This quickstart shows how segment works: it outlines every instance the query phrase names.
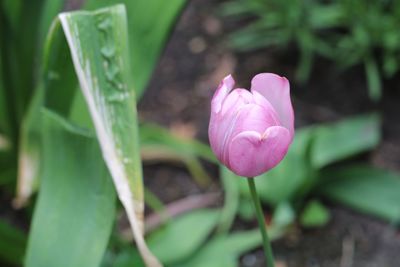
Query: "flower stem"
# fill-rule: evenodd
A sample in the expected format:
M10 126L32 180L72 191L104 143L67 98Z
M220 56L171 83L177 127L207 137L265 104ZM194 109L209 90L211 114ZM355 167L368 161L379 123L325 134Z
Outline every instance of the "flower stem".
M258 222L263 241L264 252L266 257L267 266L270 267L274 267L275 263L273 254L271 246L267 233L264 218L263 212L261 208L260 200L259 200L255 185L254 178L251 177L247 179L252 198L255 208Z

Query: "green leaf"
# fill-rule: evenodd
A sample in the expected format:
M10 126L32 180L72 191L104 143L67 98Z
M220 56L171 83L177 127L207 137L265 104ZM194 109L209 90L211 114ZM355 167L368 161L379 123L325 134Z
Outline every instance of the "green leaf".
M168 36L170 30L185 2L184 0L174 0L167 3L163 1L124 1L128 8L130 61L134 63L133 74L133 86L139 95L143 92ZM36 179L36 167L39 163L38 155L39 151L34 147L39 141L36 137L37 128L40 129L39 118L33 119L37 114L41 104L31 103L29 112L23 123L21 142L21 154L26 156L19 159L20 166L24 165L28 167L20 167L19 183L17 196L20 203L24 204L35 189ZM59 24L55 23L47 39L44 55L45 83L53 83L55 93L74 92L73 88L69 88L75 83L75 77L71 76L73 70L67 66L72 61L64 58L66 54L64 50L65 42L51 35L60 35L58 30ZM51 102L56 105L63 104L65 108L70 108L70 119L81 125L92 128L90 119L82 94L77 92L71 108L66 101L58 95L62 100ZM45 0L43 6L43 13L40 23L40 34L47 30L51 18L61 7L62 0ZM118 1L112 0L91 0L86 2L86 8L91 9L107 6ZM36 90L34 99L38 99L42 89L40 84ZM208 157L213 157L213 153L208 153ZM144 62L140 61L145 54Z
M134 0L88 0L85 7L89 9L94 9L118 3L125 3L128 15L130 54L132 66L132 71L131 75L135 78L133 82L138 98L142 95L156 64L176 19L185 4L186 0L172 0L168 1L162 0Z
M373 215L381 218L390 222L396 223L400 223L400 175L396 173L385 170L379 169L369 166L357 166L352 166L326 170L320 175L324 179L318 190L321 194L328 198L349 206L361 212Z
M15 92L14 97L16 102L15 106L16 108L18 124L20 123L25 113L32 95L35 88L35 83L41 67L37 63L37 56L41 56L39 52L42 48L42 40L40 40L40 23L42 16L47 16L43 12L46 2L45 0L33 0L31 1L21 1L20 13L18 27L13 33L15 35L15 39L11 45L9 54L13 57L11 60L15 61L15 68L11 68L11 77L13 80L13 89ZM48 31L47 27L44 31Z
M246 252L252 250L261 245L262 240L261 235L258 229L240 232L235 232L231 234L224 234L216 235L200 247L186 259L177 263L168 266L181 267L221 267L238 266L237 262L239 257ZM144 266L137 258L138 252L130 247L122 251L116 258L112 265L114 267L124 267L133 266L140 267ZM278 228L272 227L268 229L271 240L275 240L281 236L283 232ZM169 252L174 253L175 247L171 248L176 243L170 243ZM191 235L196 232L192 230L189 235ZM181 234L179 238L187 236Z
M169 266L175 266L184 260L191 259L197 252L203 244L216 224L217 224L219 212L218 210L204 209L202 210L197 210L179 217L169 223L149 236L148 241L149 246L161 260L164 263ZM134 267L145 266L138 258L138 251L131 247L126 247L116 256L114 261L110 265L105 264L105 266L121 267L136 266Z
M212 267L218 267L225 266L223 267L237 266L237 260L241 254L257 247L261 244L261 236L258 230L254 230L243 232L238 232L228 235L222 235L214 238L204 246L192 257L188 261L176 266L179 267L205 267L203 266Z
M78 83L71 59L69 53L69 48L59 22L54 22L48 33L47 37L44 44L40 69L41 73L40 78L35 89L35 93L32 98L29 107L21 124L19 142L17 193L15 203L20 207L26 204L33 192L37 191L39 175L39 167L41 159L40 143L41 141L41 109L44 104L49 108L61 115L68 117L69 107L72 101Z
M117 255L112 265L106 265L103 267L112 267L133 267L131 266L138 267L145 267L145 266L140 257L138 251L131 247L124 249L122 252Z
M217 235L208 242L189 259L181 264L176 265L176 267L201 267L205 266L210 267L219 267L238 266L237 262L239 257L246 252L254 249L260 246L262 242L261 233L260 235L259 229L232 233L228 235ZM268 233L270 240L275 240L282 236L282 230L278 227L273 226L268 228Z
M15 30L18 26L19 20L20 19L21 5L22 0L2 0L0 4L0 9L3 9L4 15L6 17L7 21L11 28Z
M84 98L87 104L104 159L113 179L119 197L127 213L136 243L146 264L150 266L160 266L157 260L148 249L143 238L143 187L138 134L135 93L132 84L129 60L126 12L123 5L116 6L91 12L81 11L60 14L59 18L69 46L74 65Z
M132 82L130 78L127 36L127 26L125 10L123 5L119 5L93 12L74 12L61 14L53 24L46 42L46 46L43 55L44 60L43 69L43 80L39 84L37 93L27 117L26 133L28 137L21 148L28 149L31 145L36 147L43 141L43 137L35 133L42 127L39 109L43 105L65 118L70 118L75 122L89 130L94 127L103 157L110 172L119 197L124 206L131 224L135 239L141 253L148 265L159 266L158 262L147 248L143 238L142 222L143 216L143 196L142 175L136 113L136 104ZM34 149L40 154L28 155L29 162L40 163L44 166L46 162L41 159L40 149ZM33 182L38 173L31 168L26 168ZM77 75L83 93L76 91ZM67 56L70 52L73 61Z
M379 143L381 137L380 130L380 117L376 114L369 114L365 115L361 115L340 121L336 123L315 127L315 139L312 147L311 156L312 163L315 168L321 168L332 163L369 150L377 146Z
M38 45L36 49L38 49L38 53L37 58L41 58L44 49L45 49L44 45L43 45L46 39L47 34L52 23L58 14L59 13L61 12L65 5L67 1L65 0L40 0L43 1L43 5L40 16L38 34L38 41L39 39Z
M219 210L209 210L205 209L203 210L197 210L179 217L169 223L162 229L150 235L148 239L148 245L154 253L164 264L168 265L184 260L193 254L207 238L212 230L215 226L218 220Z
M0 220L0 259L12 264L21 265L24 254L25 254L26 238L25 234L20 230L16 228L2 220Z
M110 177L101 155L97 141L86 131L76 128L60 117L49 111L44 111L43 116L43 168L41 178L40 193L36 205L30 233L25 265L26 267L47 266L76 266L97 267L101 260L110 236L115 214L115 195Z
M300 217L300 221L302 226L307 227L317 227L325 225L329 220L330 218L330 214L328 209L318 201L317 200L313 200L308 203L307 204L302 213Z

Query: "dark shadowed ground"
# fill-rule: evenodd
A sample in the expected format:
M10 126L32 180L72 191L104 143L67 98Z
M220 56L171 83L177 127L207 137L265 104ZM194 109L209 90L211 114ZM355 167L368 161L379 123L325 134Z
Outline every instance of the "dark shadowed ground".
M207 131L209 115L209 102L216 87L222 78L229 73L233 73L239 87L248 88L253 75L260 72L274 72L287 77L291 82L297 127L316 123L336 120L348 115L377 110L383 114L383 140L378 149L366 156L369 161L377 166L400 171L400 76L394 80L385 82L385 91L381 104L374 104L368 100L363 68L355 68L341 74L328 62L318 59L309 82L301 86L293 82L296 59L296 51L285 54L269 49L243 54L238 54L229 49L225 37L227 33L235 28L235 23L226 19L222 20L216 15L219 1L207 0L191 0L181 17L147 91L139 106L140 117L145 120L159 123L187 136L195 136L207 143ZM297 230L281 240L273 244L280 267L351 267L400 267L400 235L398 230L379 220L352 211L328 202L332 210L332 220L328 225L320 229L310 230ZM207 189L199 189L184 169L165 165L152 165L145 168L145 183L166 203L194 193L220 190L217 181ZM241 258L242 266L262 266L262 252L258 250ZM216 177L217 171L214 166L207 166L210 173Z

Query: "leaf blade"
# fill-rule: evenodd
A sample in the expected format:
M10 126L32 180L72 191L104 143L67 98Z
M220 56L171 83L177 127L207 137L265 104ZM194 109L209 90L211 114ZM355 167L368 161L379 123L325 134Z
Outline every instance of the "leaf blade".
M380 118L376 113L356 116L340 121L336 123L315 127L315 140L312 148L311 159L313 165L317 168L321 168L334 162L341 159L352 156L358 153L366 151L375 147L379 142L380 138Z
M49 111L44 111L43 116L43 132L44 136L43 151L43 158L46 163L41 176L40 194L36 205L29 238L25 266L29 267L46 266L98 266L106 248L113 224L115 211L115 195L109 175L100 155L97 141L86 132L75 128L63 119ZM66 252L69 257L64 257Z
M390 222L396 223L400 222L400 207L398 203L400 203L400 175L389 171L376 168L370 166L358 165L344 167L334 170L327 170L321 174L324 179L318 190L323 196L349 206L361 212L374 215Z
M84 97L88 107L102 152L103 157L114 181L118 196L127 213L136 243L147 266L162 266L148 248L143 237L143 187L137 124L136 104L135 95L130 77L130 70L128 50L126 12L123 5L116 6L99 10L94 12L88 12L82 11L60 14L59 18L68 42L73 62Z

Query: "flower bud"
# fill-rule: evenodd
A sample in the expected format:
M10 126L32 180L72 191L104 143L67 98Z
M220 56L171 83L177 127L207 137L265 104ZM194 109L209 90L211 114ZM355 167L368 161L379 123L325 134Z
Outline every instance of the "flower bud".
M257 176L276 166L285 156L294 136L294 114L290 97L290 86L287 79L271 73L263 73L257 75L252 79L250 91L241 88L233 89L235 82L230 74L225 77L214 94L211 104L211 115L209 127L209 138L212 150L220 161L238 176L252 177Z

